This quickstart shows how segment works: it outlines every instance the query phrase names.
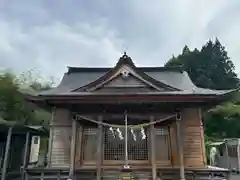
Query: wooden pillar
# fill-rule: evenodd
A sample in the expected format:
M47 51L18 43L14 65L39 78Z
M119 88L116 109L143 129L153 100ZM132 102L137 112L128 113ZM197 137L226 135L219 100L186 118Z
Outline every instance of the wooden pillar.
M80 166L82 163L82 152L83 154L82 150L83 136L83 128L82 124L79 124L78 128L77 129L77 136L76 149L75 164L76 166Z
M28 167L27 166L29 154L29 150L30 140L30 132L27 132L26 137L24 151L23 167L24 168Z
M6 144L5 149L4 158L3 165L1 173L1 180L5 180L6 179L6 175L8 166L8 162L10 149L11 140L13 127L12 125L11 127L9 127L8 131Z
M156 155L155 139L156 134L155 136L155 131L154 124L151 124L150 127L150 136L151 152L151 156L152 172L152 180L156 180L156 157L155 159ZM150 118L150 122L153 122L154 121L154 117L152 115Z
M23 167L22 176L22 180L24 180L25 174L25 170L28 164L30 149L30 139L31 135L30 137L30 132L27 132L26 134L25 143L24 152Z
M237 152L238 166L238 173L240 170L240 141L238 138L237 142L238 140L237 147Z
M185 180L185 174L184 163L183 148L182 130L181 127L182 121L180 112L177 112L176 122L177 130L177 138L178 154L179 159L180 171L180 180Z
M97 180L101 180L102 173L102 169L101 165L102 167L103 156L102 158L103 152L102 153L103 145L103 128L101 124L99 124L98 126L99 128L98 145L97 152L97 159L98 157L97 162ZM102 121L102 116L99 116L98 119L99 122L101 123Z
M75 167L75 163L76 147L76 142L77 126L77 121L76 119L72 119L72 135L71 142L70 157L70 168L69 175L73 180L74 178Z
M201 143L203 154L203 156L204 166L208 165L207 164L207 159L205 145L204 129L204 126L202 116L202 112L200 108L198 110L198 115L200 119L200 123L201 133Z
M230 166L229 159L228 148L227 141L224 141L225 151L226 157L227 169L228 169L232 168Z
M52 110L52 118L50 124L49 138L48 151L48 159L47 157L48 162L47 163L48 167L51 167L52 161L51 163L52 157L52 152L53 136L53 127L55 115L55 107L53 107Z

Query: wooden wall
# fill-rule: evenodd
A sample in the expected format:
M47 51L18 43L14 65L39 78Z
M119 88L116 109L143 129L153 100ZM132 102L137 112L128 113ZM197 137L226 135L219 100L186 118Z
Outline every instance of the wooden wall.
M181 128L182 140L184 156L184 163L185 167L189 167L202 168L206 165L205 153L204 138L201 115L200 109L194 109L188 108L183 111L182 114ZM173 122L170 127L171 146L172 156L172 165L177 167L179 164L178 153L178 149L176 139L176 122Z
M185 109L182 113L182 120L181 124L183 144L184 160L185 167L200 167L200 168L205 166L205 156L203 135L203 131L201 119L201 114L199 109ZM66 109L56 109L54 112L54 119L52 123L52 131L53 139L51 147L51 151L50 167L69 167L70 161L70 151L71 137L72 133L71 130L71 126L72 120L71 120L69 111ZM171 162L174 167L179 165L177 144L176 143L176 125L174 121L170 127L171 154ZM77 144L76 158L80 159L80 154L79 150L81 147ZM81 133L78 133L77 137L77 143L79 140ZM78 132L81 131L78 126ZM76 162L76 165L79 165L79 162Z
M56 110L55 108L53 115L53 119L51 131L52 135L53 138L51 147L52 147L49 153L51 153L50 166L53 167L69 167L70 162L70 148L72 132L71 133L72 129L71 127L72 123L69 112L67 109L63 109L57 108Z
M203 136L203 132L201 115L201 111L198 109L185 109L182 113L183 122L181 127L182 131L183 139L184 165L190 167L204 167L205 165L205 149Z

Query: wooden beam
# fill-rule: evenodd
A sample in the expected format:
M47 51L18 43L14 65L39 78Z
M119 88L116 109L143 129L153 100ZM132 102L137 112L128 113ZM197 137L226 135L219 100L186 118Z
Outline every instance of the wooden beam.
M156 151L155 142L156 144L155 139L156 139L155 136L155 131L154 124L151 124L150 127L150 136L151 152L151 156L152 172L152 180L156 180L156 157L155 159L156 155ZM154 117L152 115L150 118L150 122L153 122L154 121Z
M13 126L9 127L8 131L6 144L5 149L4 158L2 170L1 175L1 180L5 180L6 178L8 163L9 156L10 150L10 146L11 142L12 134L13 127L11 127Z
M77 124L76 120L72 120L72 135L71 142L70 157L70 168L69 175L73 180L74 178L75 167L75 163L76 147L76 140L77 128Z
M30 137L30 132L27 132L26 135L25 141L24 154L23 165L22 180L24 180L25 176L25 169L27 168L29 157L30 149L29 144L30 146L30 139L31 135Z
M99 102L104 103L115 103L119 102L123 103L128 102L126 103L135 102L141 103L144 102L148 102L153 103L151 102L171 103L175 103L180 102L184 103L189 102L200 102L215 101L221 97L225 96L224 95L220 95L220 96L213 94L209 95L209 94L204 95L198 94L175 94L177 95L170 94L148 93L134 93L128 94L124 93L118 94L104 94L100 93L96 94L96 92L94 95L90 93L82 93L84 94L70 95L72 96L64 95L60 96L56 95L48 96L34 96L27 98L31 101L39 102L40 101L47 100L47 102L52 103L56 102L69 103L69 102L74 103L95 103Z
M131 118L139 120L148 120L149 118L149 116L153 116L155 119L156 120L161 119L168 116L172 115L174 113L156 113L152 114L154 113L145 114L147 113L141 114L141 112L139 113L130 113L128 114L128 118ZM80 113L79 115L82 116L96 118L100 116L102 116L102 119L105 120L106 120L123 119L124 121L124 114L108 113L104 113L104 115L102 115L98 113L94 113L88 114ZM74 118L76 117L77 119L78 114L77 112L72 114Z
M58 127L62 128L61 127L71 128L73 126L70 124L53 124L49 126L52 128Z
M182 122L181 115L180 113L177 113L176 123L177 131L177 139L178 153L180 168L180 180L185 180L185 173L184 164L183 149L182 131L181 126Z
M118 114L123 115L126 109L128 110L128 114L143 115L148 115L147 117L156 115L160 115L163 113L169 114L170 113L175 113L176 105L177 104L163 104L159 103L157 104L151 103L145 104L139 103L119 104L121 103L109 104L104 104L100 103L88 104L81 103L77 104L72 104L71 107L68 107L66 103L65 108L71 108L71 112L86 115L84 114L93 115L103 115L105 116L113 114ZM161 109L161 112L159 112L159 109Z
M103 152L102 153L103 145L103 128L101 124L98 125L99 129L98 143L97 154L97 159L98 157L97 162L97 180L101 180L102 172L102 168L101 168L103 160L103 156L102 158ZM102 116L99 116L98 119L99 122L102 122Z

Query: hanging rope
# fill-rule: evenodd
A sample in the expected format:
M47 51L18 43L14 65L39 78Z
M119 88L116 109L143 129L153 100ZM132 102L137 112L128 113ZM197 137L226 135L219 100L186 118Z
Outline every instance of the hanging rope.
M97 123L96 124L110 127L117 128L121 128L125 127L125 125L121 125L111 124L103 122L100 122L98 121L85 116L77 115L75 117L76 120L81 119L83 119L93 123ZM135 128L139 128L146 127L153 124L160 123L166 120L176 117L176 114L175 114L173 115L172 115L162 118L158 120L147 123L138 124L136 125L128 125L128 128L132 128L131 129Z

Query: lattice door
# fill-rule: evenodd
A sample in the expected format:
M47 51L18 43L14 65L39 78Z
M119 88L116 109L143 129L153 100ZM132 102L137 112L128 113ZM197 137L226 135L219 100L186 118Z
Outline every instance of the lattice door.
M125 128L105 128L104 139L104 160L124 160L125 156ZM148 160L148 134L147 129L140 128L138 129L128 129L128 160L135 160L133 161L140 160Z

